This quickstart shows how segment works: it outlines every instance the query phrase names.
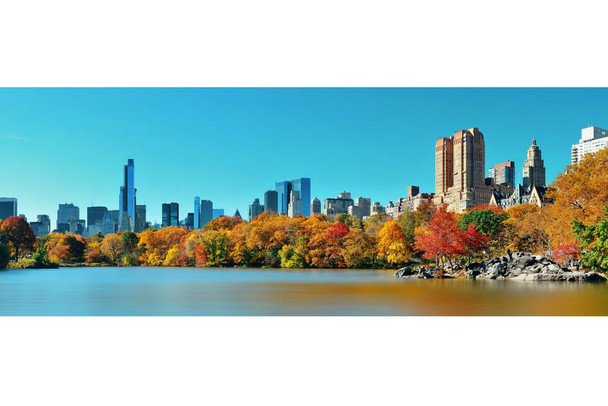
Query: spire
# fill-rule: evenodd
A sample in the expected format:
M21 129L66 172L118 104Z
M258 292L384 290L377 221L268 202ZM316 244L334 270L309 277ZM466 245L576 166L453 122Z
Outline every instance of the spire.
M532 143L533 146L536 146L537 145L536 142L535 138L533 138Z
M241 216L239 210L237 209L233 217L236 217L241 218Z

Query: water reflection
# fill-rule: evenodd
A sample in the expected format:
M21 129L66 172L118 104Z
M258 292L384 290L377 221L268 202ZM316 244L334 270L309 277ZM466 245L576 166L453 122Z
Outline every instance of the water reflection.
M55 270L15 270L0 272L0 315L384 315L608 315L608 284L469 280L410 280L393 278L392 273L384 271L304 271L232 269L226 270L146 268L72 268Z

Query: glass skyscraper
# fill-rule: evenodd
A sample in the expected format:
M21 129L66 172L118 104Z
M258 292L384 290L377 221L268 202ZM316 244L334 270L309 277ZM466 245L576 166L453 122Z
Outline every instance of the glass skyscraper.
M290 181L276 182L276 186L278 205L278 212L287 216L290 201L291 191L297 191L303 204L302 205L302 215L307 217L310 216L311 188L311 178L300 178Z
M195 196L194 200L193 225L193 229L199 229L200 227L200 198L199 196Z
M128 163L124 167L124 186L120 187L119 208L119 216L121 224L121 231L128 231L124 229L128 227L129 231L133 231L136 212L136 190L134 187L134 159L128 159ZM125 214L128 215L128 224L122 224L126 223L123 219Z

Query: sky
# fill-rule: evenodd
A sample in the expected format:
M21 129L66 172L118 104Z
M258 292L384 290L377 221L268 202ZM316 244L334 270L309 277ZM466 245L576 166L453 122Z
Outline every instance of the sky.
M593 125L608 129L608 89L552 88L1 88L0 93L0 197L17 197L19 212L34 222L38 214L49 214L54 229L58 204L72 202L80 207L80 217L86 220L86 207L95 204L118 210L119 189L123 181L123 167L129 158L134 158L137 204L147 204L147 221L160 223L162 202L179 202L181 219L193 210L194 195L211 201L231 216L237 208L245 219L253 198L259 198L278 181L310 176L312 196L322 200L346 191L384 203L405 196L407 185L419 185L421 192L434 192L434 149L436 138L452 135L457 130L478 127L484 135L486 148L486 172L491 165L509 160L516 161L516 182L521 182L521 168L532 139L536 138L545 162L548 184L570 163L570 146L579 141L581 128Z

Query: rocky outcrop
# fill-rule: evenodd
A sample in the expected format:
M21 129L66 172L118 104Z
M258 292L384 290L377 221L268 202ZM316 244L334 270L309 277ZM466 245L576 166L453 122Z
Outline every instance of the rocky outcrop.
M423 268L425 267L420 267L413 269L410 267L403 267L396 271L394 274L395 277L403 278L420 279L429 279L434 278L435 268L431 267Z
M574 272L560 266L546 257L539 255L534 255L527 253L516 252L479 263L470 264L465 272L466 276L479 279L501 279L510 278L521 281L561 281L584 282L593 282L604 281L607 279L602 276L593 272Z

